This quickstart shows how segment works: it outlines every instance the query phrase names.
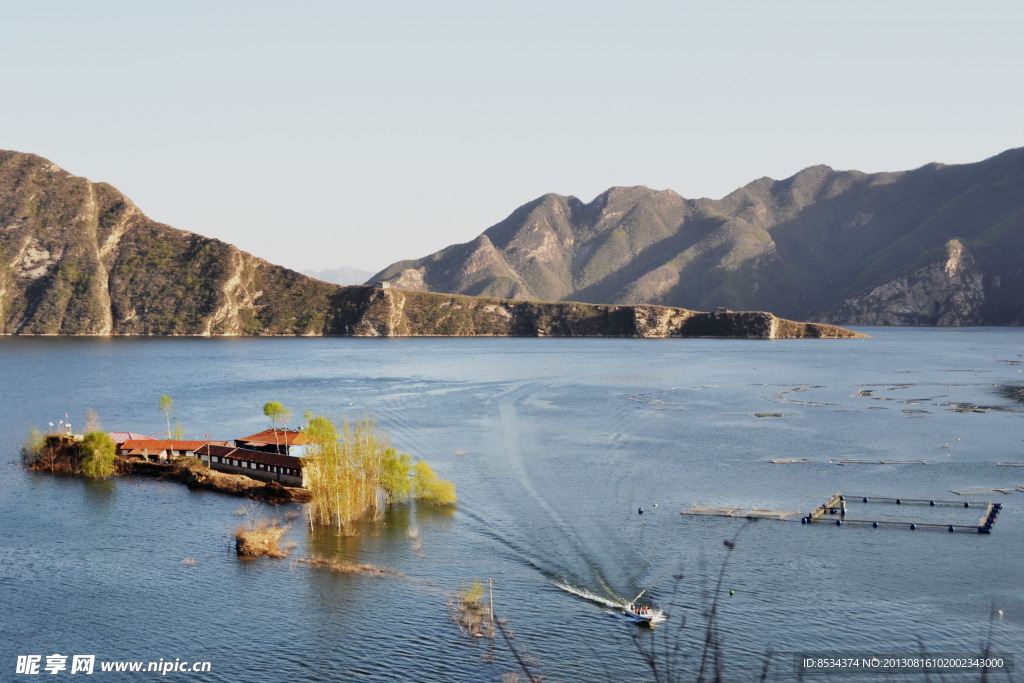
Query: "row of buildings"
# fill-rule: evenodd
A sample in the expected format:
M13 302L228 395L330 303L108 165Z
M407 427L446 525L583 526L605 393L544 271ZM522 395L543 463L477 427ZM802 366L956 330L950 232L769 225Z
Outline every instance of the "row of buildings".
M283 429L269 429L258 433L231 441L191 440L163 440L130 432L112 432L111 436L117 445L117 454L126 457L136 457L154 461L164 461L180 456L199 458L205 466L217 471L235 474L242 474L258 480L275 481L285 486L305 487L305 480L301 458L306 454L308 443L302 431Z

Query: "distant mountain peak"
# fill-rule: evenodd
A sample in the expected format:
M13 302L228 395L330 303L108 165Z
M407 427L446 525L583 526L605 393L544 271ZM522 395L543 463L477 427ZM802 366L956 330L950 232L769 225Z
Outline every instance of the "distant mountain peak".
M1024 276L1014 264L1024 259L1024 147L976 163L954 166L936 164L914 171L869 174L820 164L806 168L781 181L762 176L720 199L687 200L675 192L639 186L611 186L588 203L551 193L526 204L486 231L495 250L486 257L457 245L422 259L400 262L375 276L388 280L408 268L416 270L422 288L429 291L606 303L645 303L713 309L722 305L735 309L773 310L794 318L825 318L841 324L869 320L900 320L902 324L934 324L938 320L980 321L985 324L1024 324ZM888 284L896 289L871 299L883 307L955 311L943 316L868 316L863 307L843 305ZM945 245L955 238L964 248L963 264L976 278L961 274L948 282L939 282L949 260L942 257ZM919 266L932 275L910 283L899 275ZM950 300L964 301L970 312Z

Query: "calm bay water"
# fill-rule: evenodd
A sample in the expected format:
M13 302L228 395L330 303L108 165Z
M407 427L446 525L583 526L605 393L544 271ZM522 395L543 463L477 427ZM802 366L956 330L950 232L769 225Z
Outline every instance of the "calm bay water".
M768 658L770 680L793 680L792 653L980 654L987 640L993 652L1024 655L1023 493L965 498L999 500L1005 507L992 535L681 516L692 503L809 510L836 492L954 500L948 489L1024 485L1024 468L997 467L998 461L1024 461L1024 406L1000 391L1024 383L1024 333L1020 330L869 329L872 339L811 341L500 339L0 339L0 609L0 680L13 679L17 654L95 654L98 660L210 660L211 674L169 673L180 680L239 681L342 680L493 681L518 668L504 643L489 644L464 638L447 616L447 595L474 579L494 578L496 611L515 634L514 643L547 681L650 680L637 648L682 646L681 679L690 681L699 665L703 613L717 595L727 680L753 680ZM400 449L424 458L459 488L455 512L399 509L349 537L296 522L288 537L297 544L291 559L317 554L372 563L401 573L384 577L336 575L286 560L239 562L228 539L240 500L146 479L92 481L23 471L16 454L27 428L98 409L105 429L162 433L159 395L169 393L189 437L227 439L265 428L261 405L270 400L332 416L375 414ZM653 632L626 622L608 605L631 600L641 592L669 615ZM928 506L883 511L910 521L973 524L980 510ZM830 465L828 458L921 459L926 465ZM808 458L808 464L770 464L771 458ZM876 515L851 503L851 515ZM909 673L883 680L925 680ZM721 591L714 585L725 562Z

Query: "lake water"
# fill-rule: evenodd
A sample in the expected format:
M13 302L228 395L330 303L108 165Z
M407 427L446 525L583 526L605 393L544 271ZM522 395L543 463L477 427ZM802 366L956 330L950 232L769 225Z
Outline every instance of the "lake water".
M754 680L767 664L769 680L794 680L793 654L967 655L1024 653L1024 493L959 497L948 489L1024 485L1024 470L995 463L1024 460L1024 406L1005 391L1024 384L1024 331L1017 329L870 329L871 339L814 341L505 339L0 339L0 680L15 679L17 655L92 654L99 660L211 661L209 674L171 673L178 680L239 681L343 680L494 681L520 669L505 643L465 638L449 619L446 602L451 592L475 579L494 579L494 606L532 672L550 681L653 680L640 652L654 650L685 681L698 674L707 610L716 603L721 659L727 681ZM268 427L260 407L276 399L300 414L376 415L398 448L424 459L457 486L460 503L453 512L399 508L351 537L296 521L287 538L298 544L289 559L243 562L234 558L230 536L241 500L153 480L126 478L97 482L21 470L16 452L28 428L69 417L77 429L87 408L98 409L105 429L158 434L164 430L159 395L170 394L189 438L231 439ZM837 491L862 495L1003 502L1004 509L991 536L933 530L771 521L680 515L693 504L811 510ZM865 505L851 500L849 516L975 526L983 507ZM386 566L401 576L337 575L292 561L315 554ZM653 631L623 620L613 607L641 594L668 615ZM837 458L924 460L926 464L829 464ZM771 464L772 458L807 458L805 464ZM907 672L880 680L925 680Z

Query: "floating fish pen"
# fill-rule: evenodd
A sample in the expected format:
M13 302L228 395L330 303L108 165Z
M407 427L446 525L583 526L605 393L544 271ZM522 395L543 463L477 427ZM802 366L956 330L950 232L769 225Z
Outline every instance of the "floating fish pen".
M1024 490L1019 484L1016 488L977 488L949 489L952 493L963 496L968 495L987 495L993 493L998 493L1006 495L1022 490Z
M770 463L777 464L787 464L810 463L816 463L820 461L803 458L780 458L768 460Z
M793 510L779 510L746 506L712 506L693 503L689 509L682 511L681 515L717 516L752 519L799 520L803 524L817 523L826 518L834 518L834 526L853 525L870 526L874 528L902 528L911 530L926 529L943 529L949 532L967 531L985 534L990 533L1003 507L1002 503L878 496L847 496L841 493L835 493L823 504L816 507L809 513ZM915 513L907 512L911 519L896 519L881 517L854 518L849 512L848 501L853 501L862 505L879 504L914 507L984 509L982 516L977 522L957 520L938 522L917 520Z
M1024 467L1024 462L996 462L997 466L1006 467Z
M837 492L828 501L800 519L803 524L816 522L828 515L836 516L835 526L851 525L869 525L873 528L903 528L912 530L923 529L944 529L950 532L965 531L986 534L990 533L1002 509L1002 503L984 502L968 502L953 500L926 499L879 496L846 496ZM855 519L848 516L847 500L868 504L885 504L901 506L954 507L959 508L984 507L984 513L976 523L925 522L879 518Z

